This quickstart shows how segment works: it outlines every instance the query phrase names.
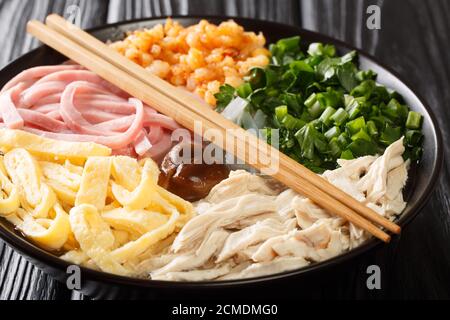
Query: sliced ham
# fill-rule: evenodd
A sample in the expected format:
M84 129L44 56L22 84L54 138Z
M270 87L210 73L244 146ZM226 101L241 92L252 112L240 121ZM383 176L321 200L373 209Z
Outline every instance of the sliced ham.
M26 124L30 124L34 126L38 127L54 132L63 132L68 130L68 129L64 122L55 119L48 115L31 110L23 109L18 109L19 114L25 122Z
M79 70L84 68L78 65L57 65L55 66L44 66L31 68L24 71L19 74L14 78L7 83L0 92L2 93L22 82L26 82L30 80L36 80L46 76L47 75L52 73L61 71L66 70Z
M145 130L142 130L141 132L134 143L134 148L136 153L140 156L142 156L148 152L152 147L152 145L148 138L148 137Z
M66 65L37 67L26 70L7 83L0 93L0 122L2 127L14 129L20 129L47 137L66 141L93 142L105 145L113 149L113 153L117 155L149 156L159 158L172 147L171 132L179 128L178 124L170 118L160 114L137 99L133 99L125 92L93 73L78 65Z
M15 101L18 99L18 95L22 92L23 88L22 84L18 84L5 92L5 93L1 94L0 99L0 111L2 118L4 124L10 129L19 129L23 128L24 124L24 120L20 115L15 105Z

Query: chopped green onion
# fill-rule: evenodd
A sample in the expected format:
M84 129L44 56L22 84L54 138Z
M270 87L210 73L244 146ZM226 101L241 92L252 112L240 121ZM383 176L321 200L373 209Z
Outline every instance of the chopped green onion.
M396 123L399 124L403 123L404 119L406 119L408 115L408 108L404 105L400 104L396 99L391 99L384 109L382 109L382 114L389 118Z
M375 79L377 75L373 70L368 70L366 71L361 71L357 72L356 77L358 81L371 80Z
M353 108L357 107L359 104L359 102L353 96L349 95L345 95L344 98L344 103L346 111L348 111Z
M358 133L354 134L351 138L352 141L356 141L356 140L360 139L368 141L371 141L371 139L367 132L363 129L361 129Z
M289 114L286 114L284 118L282 119L281 123L288 129L292 130L296 129L297 130L301 128L307 123L302 120L297 118L296 118Z
M365 128L366 125L364 117L360 117L356 119L351 121L346 124L346 127L352 135L358 132L362 129Z
M288 93L286 92L280 96L280 100L285 104L287 105L290 111L294 113L294 115L299 116L301 115L302 111L302 106L300 103L301 99L301 95L299 94Z
M378 148L377 147L373 142L362 139L358 139L349 144L348 148L351 150L353 155L358 157L368 155L374 155L378 152Z
M373 137L375 137L379 135L378 129L374 121L370 120L371 121L368 121L366 125L368 133Z
M338 136L338 141L340 144L342 148L346 148L350 142L348 137L347 133L344 132L342 133Z
M319 120L320 121L326 125L328 125L327 126L331 124L331 116L337 111L332 107L327 107L320 117Z
M324 108L329 106L337 108L338 107L342 104L342 95L341 93L337 91L327 90L327 92L318 93L316 96L317 96L317 102L318 100L323 108L324 106Z
M250 72L248 76L244 78L251 86L253 90L259 89L264 87L266 83L265 70L259 67L255 67L250 70Z
M336 52L336 48L332 45L328 45L328 44L324 46L322 43L311 43L307 51L309 55L313 57L317 57L326 56L331 57L335 56Z
M297 131L294 135L298 142L301 147L304 141L304 138L306 131L309 126L304 126L304 127Z
M349 151L348 149L344 151L341 154L340 158L346 160L350 160L354 159L354 156L350 149Z
M285 52L288 51L297 50L299 49L300 41L300 37L298 36L293 36L295 37L286 38L279 40L276 45Z
M359 116L361 113L361 109L359 105L352 108L348 111L349 115L349 119L352 120Z
M314 139L311 133L311 126L306 126L306 130L303 138L303 142L301 145L302 152L302 156L306 158L311 160L314 159L315 152L314 151Z
M401 127L396 127L386 126L386 127L383 131L380 137L380 142L386 146L388 146L396 141L401 138L402 134L402 130Z
M310 95L304 103L307 108L311 108L317 101L317 95L314 93Z
M249 102L246 100L240 97L236 97L233 101L230 102L222 112L222 116L231 121L235 123L239 123L241 117L245 110L248 106Z
M332 156L336 158L340 156L342 152L342 150L339 143L337 138L335 136L334 139L333 137L329 143L330 151L332 155Z
M247 82L243 84L236 89L237 92L240 97L246 99L244 98L248 98L251 95L253 91L251 86L249 82L248 84Z
M279 95L279 90L275 88L269 88L271 89L266 89L266 95L270 97L275 97Z
M369 96L376 86L376 85L375 81L371 80L366 80L362 82L361 83L361 84L354 88L349 94L355 97Z
M356 118L361 112L361 101L360 103L361 98L356 99L353 96L347 95L344 96L344 101L345 109L349 115L349 119L352 120Z
M288 114L288 107L285 105L283 105L276 108L275 107L275 112L276 118L280 121L282 121L284 117Z
M324 133L325 137L329 140L333 140L331 139L336 138L341 134L341 131L339 127L335 126L331 128L326 132Z
M318 133L315 137L314 144L318 151L322 153L324 153L328 151L328 143L324 136L321 134L317 132Z
M411 159L415 161L421 158L422 157L423 149L422 147L416 147L418 146L414 147L411 151Z
M299 73L300 72L314 73L314 69L308 64L305 61L299 60L295 61L293 61L289 66L291 70L292 68L295 72Z
M408 114L408 115L406 123L406 128L411 129L420 129L422 125L422 122L423 118L421 114L417 112L411 111Z
M336 56L336 50L333 46L320 43L310 44L307 54L301 51L299 36L280 40L269 47L272 55L269 66L252 68L244 80L244 84L236 88L226 85L220 87L220 92L215 95L217 102L217 111L225 110L224 115L245 128L277 128L279 135L279 150L314 171L319 172L335 168L339 157L351 159L370 154L381 154L386 147L404 135L404 159L418 160L423 150L423 136L421 129L424 117L417 112L411 111L400 94L377 83L377 74L371 70L361 71L359 67L356 52L351 52L342 56ZM269 144L271 135L269 131L265 136Z
M343 124L348 118L348 113L343 108L339 108L331 117L331 120L333 120L335 124L339 126Z
M377 126L377 128L383 128L387 125L394 125L394 124L390 119L383 116L374 116L370 117L370 120L374 122Z
M324 109L318 101L314 104L309 108L308 109L309 114L315 119L319 117L324 110Z
M405 136L406 143L410 146L414 146L419 145L422 143L423 139L423 135L420 131L416 130L407 130Z

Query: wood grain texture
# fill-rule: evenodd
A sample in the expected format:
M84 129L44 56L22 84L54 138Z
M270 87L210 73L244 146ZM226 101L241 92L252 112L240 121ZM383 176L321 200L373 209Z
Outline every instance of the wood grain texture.
M50 12L64 13L72 4L81 8L81 25L85 28L129 19L165 15L209 14L251 17L293 24L323 33L347 42L372 54L393 68L425 98L437 116L444 137L446 158L450 160L450 148L448 144L450 137L450 113L447 109L450 104L450 62L447 55L450 50L450 21L450 2L445 0L231 0L30 0L0 0L0 67L37 45L36 41L25 35L25 24L30 19L42 19ZM392 245L359 257L338 269L332 278L321 279L320 283L299 293L299 297L318 298L367 298L374 299L397 298L450 298L450 202L449 198L450 178L450 163L445 163L438 186L429 203L415 220ZM83 299L81 295L71 292L42 273L5 245L0 242L0 299ZM382 290L369 291L365 283L367 265L378 264L382 271ZM366 29L367 5L378 4L382 10L381 30Z

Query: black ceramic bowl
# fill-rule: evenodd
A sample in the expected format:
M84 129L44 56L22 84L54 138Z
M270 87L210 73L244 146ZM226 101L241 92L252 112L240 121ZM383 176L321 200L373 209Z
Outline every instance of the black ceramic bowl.
M364 69L371 69L378 73L378 81L402 94L409 106L424 115L425 152L420 164L412 167L405 196L408 204L398 223L404 228L420 211L430 196L435 185L442 163L443 156L441 136L434 116L429 106L389 68L367 54L342 42L314 32L303 30L293 26L251 19L234 18L236 22L245 27L245 29L264 33L269 44L281 38L297 35L302 36L302 43L320 42L334 44L341 54L353 50L359 51L360 66ZM379 240L373 239L358 248L329 260L290 272L252 279L218 282L165 282L135 279L113 275L82 268L82 293L97 298L115 298L119 297L132 298L154 298L158 299L178 297L213 296L219 292L229 297L244 295L248 292L259 292L262 297L269 291L289 283L296 283L338 267L344 262L373 248L381 243ZM65 282L68 276L66 272L68 264L62 260L30 243L9 224L0 218L0 235L3 240L20 252L40 268L58 280ZM13 62L0 72L0 87L18 73L28 68L41 65L59 64L67 59L48 47L40 47ZM165 18L156 18L119 23L90 30L94 35L104 41L121 39L126 31L147 27L164 22ZM176 17L174 19L185 25L196 24L200 19L206 18L214 24L229 19L225 17Z

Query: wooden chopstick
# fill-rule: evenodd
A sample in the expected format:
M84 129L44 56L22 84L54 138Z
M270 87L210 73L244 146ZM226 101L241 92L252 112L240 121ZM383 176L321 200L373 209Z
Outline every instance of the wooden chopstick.
M125 57L102 42L58 15L52 14L47 17L46 22L49 27L62 34L106 60L112 64L137 78L158 91L166 95L167 92L174 92L171 98L184 105L192 111L200 115L209 119L215 119L222 127L235 129L240 128L233 123L222 117L218 117L216 112L212 110L206 103L194 98L189 94L173 86ZM370 209L327 181L283 154L280 154L280 160L285 163L289 170L300 175L311 183L368 219L390 231L398 234L401 230L399 226Z
M219 129L224 130L230 124L226 122L221 126L196 113L151 87L139 79L126 72L112 64L96 54L39 22L33 21L28 24L28 31L45 43L109 81L134 96L153 106L159 111L173 118L182 125L193 131L194 120L202 121L205 129ZM280 153L282 158L279 173L273 176L296 191L305 195L328 211L335 213L371 233L375 236L387 242L391 237L349 208L307 181L302 179L298 174L298 164L290 168L286 166L284 158ZM253 141L257 139L240 128L239 134ZM214 120L221 118L218 114L214 113ZM250 149L255 151L255 145L249 144ZM226 150L232 153L236 155L236 150ZM248 160L248 151L244 160ZM260 170L261 165L254 165ZM315 177L324 180L313 173ZM76 32L71 28L70 32ZM169 90L175 90L171 86ZM194 103L200 103L194 99Z

